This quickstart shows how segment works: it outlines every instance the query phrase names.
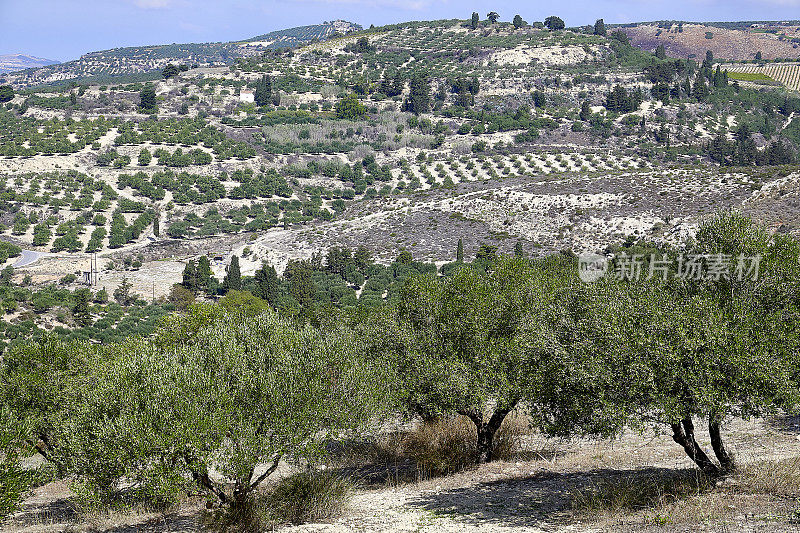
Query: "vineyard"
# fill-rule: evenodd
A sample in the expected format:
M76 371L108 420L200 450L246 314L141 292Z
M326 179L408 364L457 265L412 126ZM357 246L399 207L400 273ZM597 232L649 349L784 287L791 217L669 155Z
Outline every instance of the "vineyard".
M771 79L780 83L792 90L800 91L800 63L776 63L777 64L754 65L756 64L740 65L727 65L723 67L733 74L730 78L746 81L767 81ZM736 74L762 74L765 78L752 79L736 77Z

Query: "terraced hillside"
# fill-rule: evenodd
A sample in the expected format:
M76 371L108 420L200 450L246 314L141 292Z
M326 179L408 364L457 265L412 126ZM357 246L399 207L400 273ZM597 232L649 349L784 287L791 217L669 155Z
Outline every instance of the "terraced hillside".
M742 76L737 78L746 81L756 82L773 80L782 84L789 89L796 91L800 91L800 64L796 63L772 63L759 65L747 64L746 65L738 64L725 65L724 68L732 72L756 76Z
M753 60L760 51L762 59L772 60L777 58L794 60L800 58L800 26L769 23L754 23L750 25L723 25L671 22L665 23L649 23L620 27L630 38L633 45L644 50L653 51L660 45L664 46L667 55L679 58L703 58L707 49L711 50L715 57L730 60Z
M240 256L242 272L251 275L265 260L282 271L289 260L314 256L338 245L365 246L382 262L391 263L404 248L422 261L449 261L460 238L470 253L488 244L507 252L520 244L527 255L559 250L597 250L632 237L677 242L691 233L699 218L723 207L741 207L793 232L800 128L800 99L779 87L735 88L716 66L661 60L614 37L482 21L475 29L462 20L409 23L336 36L292 50L253 54L227 66L194 68L152 83L87 84L48 93L19 91L0 114L0 174L3 178L1 218L3 237L45 257L24 268L38 284L60 279L97 252L102 265L142 256L141 277L116 269L102 271L101 281L114 289L129 274L139 294L165 295L181 277L184 262L204 253L219 260L213 267L220 276L233 254ZM155 108L143 109L144 94L152 88ZM274 35L257 37L254 46L267 46ZM309 39L306 28L284 34Z

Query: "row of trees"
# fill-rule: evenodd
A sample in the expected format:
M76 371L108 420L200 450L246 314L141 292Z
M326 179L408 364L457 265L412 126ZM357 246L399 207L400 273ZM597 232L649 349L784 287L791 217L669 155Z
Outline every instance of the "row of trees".
M544 23L540 22L535 23L540 27L544 26L552 30L561 30L565 28L564 22L560 17L554 16L549 16L544 21ZM521 15L517 14L513 17L512 23L515 29L518 29L527 26L527 22L525 22ZM480 16L477 12L473 12L470 21L470 27L474 30L478 28L480 24ZM492 25L497 23L500 17L499 13L492 11L486 14L486 18Z
M562 254L535 261L486 253L477 269L465 264L446 277L416 276L403 287L398 304L365 314L332 313L315 328L295 325L271 311L248 317L245 306L228 313L219 306L200 306L170 318L153 337L110 346L65 343L53 340L18 347L0 365L4 460L14 463L0 474L13 479L15 453L29 446L74 479L79 496L103 505L130 498L159 503L174 502L184 490L200 490L219 504L233 509L243 505L285 457L315 461L327 440L362 429L367 422L390 412L414 413L430 419L460 413L474 422L477 432L476 463L495 459L494 435L509 411L523 409L537 428L548 435L615 435L625 427L667 426L674 440L705 474L717 478L737 466L723 440L723 423L730 417L762 416L795 406L800 401L799 330L798 241L783 235L774 235L736 213L723 213L702 226L688 250L657 250L664 253L760 257L758 277L737 278L734 265L716 278L627 280L606 278L592 285L577 281L575 258ZM711 455L698 444L696 420L702 420L711 438ZM330 256L331 266L347 267L354 257ZM655 250L638 245L618 252L639 253ZM1 490L21 492L12 482ZM255 475L257 465L269 466Z

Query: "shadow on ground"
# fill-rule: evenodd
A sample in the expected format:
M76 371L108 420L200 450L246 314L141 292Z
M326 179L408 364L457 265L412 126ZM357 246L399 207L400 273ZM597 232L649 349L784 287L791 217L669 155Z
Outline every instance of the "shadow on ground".
M76 519L77 513L73 504L68 499L58 499L53 501L39 502L25 505L22 510L9 519L9 524L20 527L49 524L62 524L70 522Z
M625 479L627 484L639 481L643 484L654 479L667 479L686 474L686 471L661 468L646 468L633 470L598 469L585 472L563 473L547 472L537 473L525 478L487 482L468 487L443 490L422 495L407 505L439 515L447 515L469 524L540 528L564 526L579 524L580 515L573 511L571 493L594 486L599 483Z
M777 416L769 419L768 423L770 427L791 434L800 434L800 414L793 414L789 415Z

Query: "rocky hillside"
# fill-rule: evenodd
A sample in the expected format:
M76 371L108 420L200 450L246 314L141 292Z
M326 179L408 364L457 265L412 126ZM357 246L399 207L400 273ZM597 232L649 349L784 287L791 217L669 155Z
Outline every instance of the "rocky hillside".
M718 27L712 24L682 23L673 23L650 23L620 28L631 38L631 44L645 51L654 51L659 45L663 45L668 56L680 58L703 58L707 50L711 50L716 58L731 60L753 60L759 51L764 60L777 59L797 59L800 55L800 25L779 25L775 23L757 23L741 28Z

